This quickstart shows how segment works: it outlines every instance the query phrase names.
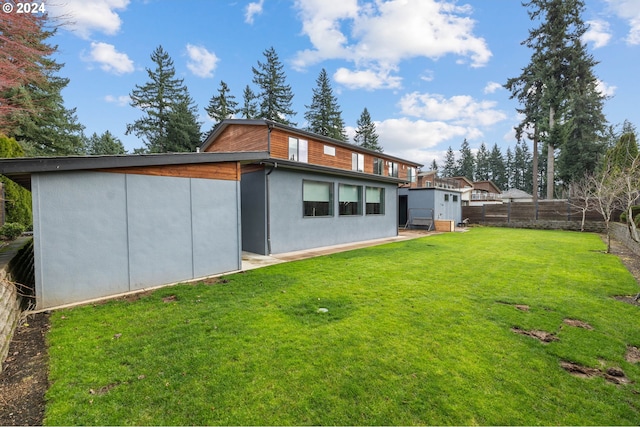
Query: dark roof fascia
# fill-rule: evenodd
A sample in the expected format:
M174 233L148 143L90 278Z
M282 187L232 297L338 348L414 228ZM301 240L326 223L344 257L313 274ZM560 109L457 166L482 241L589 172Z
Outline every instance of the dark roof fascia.
M10 158L0 159L0 174L9 176L16 173L31 173L88 170L135 167L192 164L229 162L239 162L248 163L269 157L267 152L234 152L232 153L184 153L129 155L97 156L44 157L24 158Z
M260 164L270 165L276 168L280 168L294 170L308 171L322 173L331 175L342 176L353 178L383 182L397 184L404 184L409 182L405 180L398 178L380 175L366 173L311 164L272 158L261 160Z
M233 119L228 119L221 122L207 137L201 147L202 152L206 150L223 130L230 125L241 125L266 126L274 128L278 128L291 133L322 141L353 150L363 152L375 156L404 163L418 168L424 166L423 164L393 156L356 145L296 128L273 121L269 120L255 120Z
M0 174L5 175L26 189L31 190L31 174L36 173L107 169L152 166L217 163L229 162L252 163L261 159L268 158L268 152L247 152L237 153L184 153L133 155L91 156L16 158L8 158L0 159Z

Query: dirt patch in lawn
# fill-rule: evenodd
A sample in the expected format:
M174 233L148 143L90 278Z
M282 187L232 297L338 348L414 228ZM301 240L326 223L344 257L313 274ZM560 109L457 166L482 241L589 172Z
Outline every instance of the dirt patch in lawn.
M565 319L564 318L563 323L568 325L570 326L577 327L589 330L593 330L592 326L586 322L581 321L576 319Z
M632 346L628 346L625 358L629 363L639 363L640 361L640 350L638 347Z
M616 384L629 384L631 382L620 368L613 367L603 370L595 368L591 368L573 363L569 362L561 362L561 367L570 374L580 378L585 378L602 377L607 381Z
M557 336L551 333L545 331L537 330L525 330L515 327L510 330L517 334L528 336L536 339L544 343L547 343L560 340Z

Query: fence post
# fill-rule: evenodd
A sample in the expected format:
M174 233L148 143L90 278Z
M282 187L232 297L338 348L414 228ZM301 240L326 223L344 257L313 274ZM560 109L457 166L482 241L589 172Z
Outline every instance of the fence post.
M483 226L486 222L485 217L485 206L487 205L483 204L482 207L482 220Z

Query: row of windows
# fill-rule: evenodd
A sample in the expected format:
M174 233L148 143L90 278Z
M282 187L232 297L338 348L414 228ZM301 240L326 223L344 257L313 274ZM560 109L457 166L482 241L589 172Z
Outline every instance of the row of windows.
M380 215L384 214L384 201L385 199L384 188L345 184L338 183L338 214L342 216L355 216L363 214L363 207L365 215ZM303 215L306 217L321 217L334 216L334 189L335 185L333 182L315 181L303 180Z
M308 141L303 139L289 137L288 156L289 160L308 163ZM352 171L364 172L364 154L352 152ZM373 158L373 173L377 175L383 175L385 161L380 158ZM398 163L394 162L388 161L388 176L397 178L399 176ZM410 166L407 173L409 182L415 182L416 178L416 169ZM324 154L335 156L335 147L330 147L325 145Z

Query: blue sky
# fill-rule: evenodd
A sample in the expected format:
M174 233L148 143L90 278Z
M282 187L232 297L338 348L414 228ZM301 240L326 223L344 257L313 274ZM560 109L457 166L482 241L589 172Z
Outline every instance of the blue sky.
M306 126L303 117L321 68L326 69L350 136L365 106L376 124L381 144L387 153L429 165L435 158L440 164L449 145L457 151L465 137L474 150L483 142L490 148L496 142L504 152L515 144L513 128L519 121L515 102L501 85L527 65L532 52L520 44L538 23L532 23L519 0L260 0L56 0L47 2L47 10L64 24L50 41L58 46L57 61L66 64L59 74L71 80L63 94L67 108L75 108L87 135L109 131L120 138L129 152L144 144L124 131L142 112L130 106L128 97L135 86L149 81L145 68L155 68L149 56L159 44L172 56L178 76L183 78L200 111L203 132L208 132L213 124L203 111L223 80L240 103L245 85L252 85L252 67L264 61L263 51L274 46L294 93L293 106L298 127ZM583 19L591 25L585 37L591 52L600 63L595 69L603 92L611 97L604 106L610 124L621 124L626 118L640 128L639 86L640 60L640 0L587 0Z

